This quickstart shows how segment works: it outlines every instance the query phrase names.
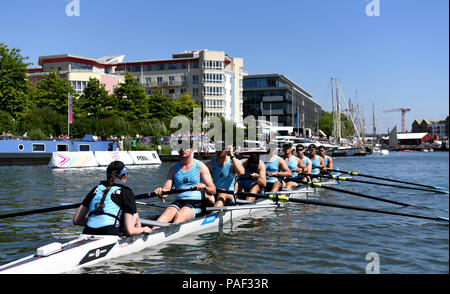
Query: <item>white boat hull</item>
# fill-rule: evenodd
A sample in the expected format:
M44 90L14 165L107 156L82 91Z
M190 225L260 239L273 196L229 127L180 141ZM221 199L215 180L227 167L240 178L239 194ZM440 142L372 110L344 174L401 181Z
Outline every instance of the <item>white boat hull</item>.
M231 221L236 218L250 215L255 211L259 211L258 207L253 209L231 210L223 211L215 213L177 225L172 225L158 229L148 235L142 234L132 237L122 238L115 236L100 236L82 235L78 238L65 244L61 244L61 250L46 256L38 256L34 254L0 267L0 274L54 274L70 272L86 266L90 266L105 260L137 252L150 247L179 238L192 233L212 228L220 228L226 223ZM264 205L265 210L268 204L273 204L272 200L260 200L257 205Z

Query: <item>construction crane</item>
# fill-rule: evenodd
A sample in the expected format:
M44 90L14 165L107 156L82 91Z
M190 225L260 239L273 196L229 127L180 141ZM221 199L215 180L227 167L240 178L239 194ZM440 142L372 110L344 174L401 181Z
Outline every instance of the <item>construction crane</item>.
M411 110L411 108L398 108L396 109L385 110L382 112L402 112L401 116L402 128L402 133L404 133L406 132L405 127L405 113Z

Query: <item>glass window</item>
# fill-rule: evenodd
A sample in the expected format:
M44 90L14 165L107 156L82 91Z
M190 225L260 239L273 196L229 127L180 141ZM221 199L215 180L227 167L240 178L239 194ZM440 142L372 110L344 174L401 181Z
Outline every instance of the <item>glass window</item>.
M43 144L32 144L32 151L35 152L45 152L45 145Z
M157 70L165 70L165 64L157 64Z
M177 65L173 63L168 65L168 69L171 70L177 69Z
M79 147L79 151L90 151L90 145L88 144L80 144Z

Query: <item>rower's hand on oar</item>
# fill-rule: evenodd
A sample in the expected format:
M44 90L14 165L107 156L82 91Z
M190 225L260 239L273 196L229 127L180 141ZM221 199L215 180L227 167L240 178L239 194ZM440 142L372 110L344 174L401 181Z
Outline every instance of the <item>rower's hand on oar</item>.
M259 178L259 174L257 173L253 173L249 175L251 176L249 177L251 177L256 180L257 179Z
M142 233L146 234L150 234L152 231L152 229L146 226L143 226L142 229L143 229Z
M202 191L206 190L207 186L205 185L207 184L201 183L197 184L195 187L198 191Z
M156 189L155 188L154 192L160 199L165 200L163 199L167 197L167 195L163 195L163 189L160 187Z

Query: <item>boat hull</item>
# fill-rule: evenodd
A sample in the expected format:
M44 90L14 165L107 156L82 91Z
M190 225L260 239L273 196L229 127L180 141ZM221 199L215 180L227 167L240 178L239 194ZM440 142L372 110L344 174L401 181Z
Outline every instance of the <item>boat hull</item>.
M62 250L56 252L47 256L38 256L35 254L10 263L0 267L0 274L56 274L74 271L80 268L93 265L102 261L137 252L147 248L185 236L189 234L213 228L222 228L224 224L230 222L235 218L251 215L256 211L265 211L268 204L274 204L271 200L264 199L256 203L264 207L258 208L223 211L218 212L177 225L172 225L155 230L149 235L141 234L136 236L124 238L120 238L116 236L100 236L82 235L78 238L61 246ZM277 204L274 208L282 204Z

